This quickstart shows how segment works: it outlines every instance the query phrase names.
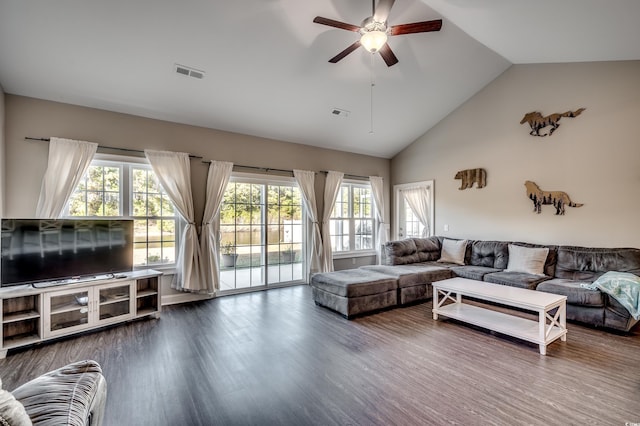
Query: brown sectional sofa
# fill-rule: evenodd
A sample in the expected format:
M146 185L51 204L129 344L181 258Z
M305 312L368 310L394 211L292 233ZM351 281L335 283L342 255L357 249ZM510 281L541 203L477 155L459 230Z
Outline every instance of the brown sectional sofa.
M531 244L520 242L490 241L468 241L464 258L464 265L437 262L441 255L443 237L415 238L388 242L385 246L385 264L365 266L347 273L343 271L315 274L311 281L316 304L331 308L348 318L382 309L430 300L432 296L431 282L458 276L475 280L553 293L567 296L567 319L593 326L628 332L637 322L617 300L605 293L584 288L580 284L591 283L607 271L629 272L640 276L640 249L630 248L595 248ZM509 244L532 248L547 248L548 252L544 266L544 274L538 275L506 270L509 262ZM389 282L385 285L387 297L383 303L377 303L375 286L366 286L366 276L371 273L382 274L395 280L396 298L389 297ZM350 301L349 291L350 281L348 277L357 278L361 292ZM331 282L336 275L345 278L338 285L339 290Z

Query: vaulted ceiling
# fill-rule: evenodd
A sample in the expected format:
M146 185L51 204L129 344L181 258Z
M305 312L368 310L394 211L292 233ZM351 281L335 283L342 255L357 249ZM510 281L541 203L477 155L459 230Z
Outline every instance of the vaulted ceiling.
M390 37L389 43L400 63L388 68L379 55L371 55L361 48L334 65L327 60L357 40L359 34L312 23L316 15L358 25L372 13L370 0L236 0L190 0L179 2L171 0L0 0L0 85L10 93L303 144L391 158L513 64L640 59L640 2L633 0L396 0L387 21L392 25L443 18L442 31ZM175 63L205 72L202 80L175 73ZM332 114L334 108L348 112L340 115Z

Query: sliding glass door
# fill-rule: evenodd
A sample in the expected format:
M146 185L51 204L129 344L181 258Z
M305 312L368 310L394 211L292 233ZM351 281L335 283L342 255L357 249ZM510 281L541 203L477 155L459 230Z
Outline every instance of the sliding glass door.
M220 291L231 291L302 282L305 269L303 207L300 192L295 182L291 178L271 179L245 176L233 176L227 187L221 209L220 220L221 239L220 244Z

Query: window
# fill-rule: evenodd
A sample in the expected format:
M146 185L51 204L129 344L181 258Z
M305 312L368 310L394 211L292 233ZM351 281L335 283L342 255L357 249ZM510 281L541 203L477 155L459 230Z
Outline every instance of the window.
M404 238L415 238L424 236L425 225L422 223L420 221L415 214L411 209L407 201L403 196L402 201L403 205L402 206L404 217Z
M330 230L332 249L334 253L374 250L375 238L374 232L375 226L372 196L370 184L366 183L351 183L347 182L342 184L335 202L330 221L331 230Z
M122 179L122 166L104 164L100 164L94 161L92 163L73 193L67 207L69 216L77 216L81 217L94 216L107 216L112 217L122 216L121 203L121 195L120 190Z
M149 164L120 161L94 160L73 193L67 206L65 214L70 217L90 217L103 216L134 220L134 266L173 264L176 258L176 229L178 222L174 206L160 185Z
M418 189L424 190L419 192L427 198L421 200L423 206L426 201L427 210L426 214L427 218L428 232L428 236L434 235L434 210L433 181L423 181L414 183L394 185L395 219L395 239L425 237L425 223L420 218L418 214L412 210L408 201L403 192L409 192Z
M300 191L293 179L246 175L233 175L224 194L220 217L221 249L220 290L227 291L301 282L304 278L305 262L304 246L305 226L303 220L303 205Z

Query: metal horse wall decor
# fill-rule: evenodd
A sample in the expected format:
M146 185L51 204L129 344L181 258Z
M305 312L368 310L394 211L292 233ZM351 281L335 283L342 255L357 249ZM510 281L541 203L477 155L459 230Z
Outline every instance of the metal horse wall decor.
M536 111L525 114L520 123L520 124L529 123L531 130L530 135L543 137L548 135L552 135L555 130L560 126L559 122L562 117L576 117L582 113L586 108L580 108L575 111L567 111L563 113L554 113L544 117L541 113ZM551 128L547 134L541 134L539 131L551 125Z

